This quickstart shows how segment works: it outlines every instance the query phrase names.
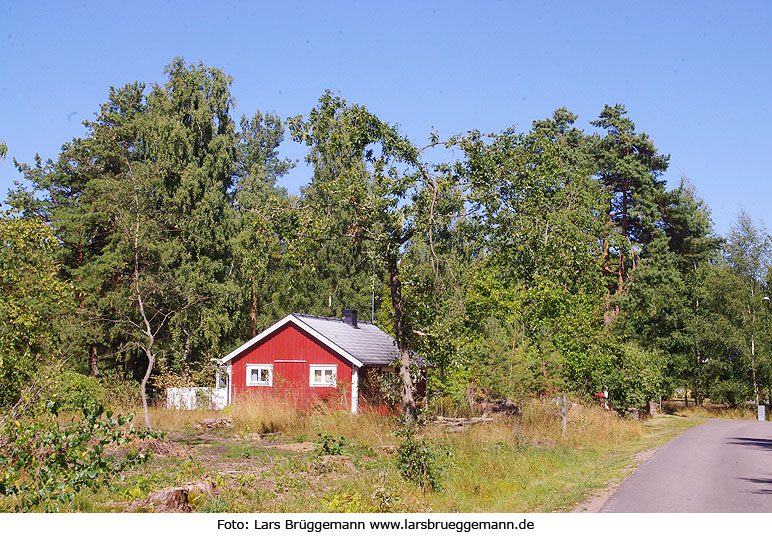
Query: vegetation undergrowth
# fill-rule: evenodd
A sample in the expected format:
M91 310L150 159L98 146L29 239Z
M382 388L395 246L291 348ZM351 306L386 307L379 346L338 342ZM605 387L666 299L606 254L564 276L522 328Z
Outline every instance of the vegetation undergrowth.
M70 501L61 504L61 510L78 511L154 510L146 501L152 491L195 481L210 481L216 489L214 496L198 495L190 502L189 509L204 512L523 512L567 510L613 478L622 476L634 463L630 456L663 443L699 421L664 415L644 422L623 419L599 408L574 405L568 412L568 432L563 436L554 407L542 404L525 406L521 414L474 424L459 432L432 421L405 427L394 417L366 413L357 416L319 407L283 416L274 407L269 415L248 417L246 408L230 408L220 412L153 410L153 421L168 434L165 441L138 471L125 467L109 485L101 484L88 491L75 491ZM233 428L199 432L191 426L206 416L231 417ZM271 423L270 432L260 425Z
M687 406L681 401L667 401L662 403L662 409L664 413L685 417L702 418L736 419L741 420L757 420L757 412L755 407L751 408L745 406L707 403L700 405L695 405Z
M118 447L128 443L159 437L158 433L143 429L136 430L130 425L134 415L116 415L99 403L82 399L68 402L70 409L79 411L80 415L60 415L60 400L51 397L43 406L42 412L39 416L16 419L4 419L0 427L0 509L18 511L55 511L77 509L76 496L84 490L95 491L103 487L112 488L115 476L127 469L146 460L149 454L141 449L127 449L118 454Z

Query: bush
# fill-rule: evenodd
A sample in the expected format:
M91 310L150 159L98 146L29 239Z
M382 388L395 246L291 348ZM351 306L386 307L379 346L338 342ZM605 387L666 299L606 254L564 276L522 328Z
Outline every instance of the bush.
M630 407L645 408L648 402L655 399L662 390L664 379L664 360L661 354L653 351L649 351L634 343L626 343L617 347L612 370L608 375L607 381L611 403L616 409L624 411Z
M46 402L43 420L18 422L7 418L2 424L0 446L0 495L9 497L13 509L26 512L41 505L45 511L58 511L62 505L74 501L75 494L86 488L93 490L111 482L116 474L132 464L146 460L146 452L134 452L121 459L105 456L105 447L121 445L132 440L159 436L149 431L135 431L124 428L133 419L133 414L113 417L112 411L106 411L101 404L83 399L72 401L83 417L71 425L61 426L58 421L60 404L55 397Z
M441 466L439 462L437 453L427 442L415 438L415 429L414 425L409 425L397 432L396 436L403 439L402 444L396 449L397 465L403 478L420 486L424 490L441 490L440 478Z
M317 448L317 452L322 455L341 455L346 445L345 437L341 436L337 439L328 433L319 433L318 435L321 443Z
M101 381L97 378L70 371L64 370L49 387L50 396L56 399L58 412L79 412L83 406L104 405L106 401L105 389Z
M709 390L709 395L711 402L720 404L739 405L752 397L751 391L747 385L740 381L732 379L733 380L722 380L715 383Z

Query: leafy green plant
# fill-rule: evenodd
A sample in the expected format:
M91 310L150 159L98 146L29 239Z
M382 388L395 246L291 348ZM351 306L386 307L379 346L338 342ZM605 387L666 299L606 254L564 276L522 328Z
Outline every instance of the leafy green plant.
M68 426L59 425L59 401L53 397L45 405L45 414L40 421L21 421L7 420L3 423L0 448L0 495L7 496L16 510L25 511L41 506L47 511L58 511L61 505L72 502L78 492L86 488L94 490L105 484L109 484L116 474L129 466L147 460L148 453L142 450L130 452L124 457L106 456L105 447L118 446L133 440L141 440L151 437L156 438L160 435L151 431L127 429L135 414L116 416L99 403L82 399L78 403L82 418Z
M344 490L344 491L328 494L323 500L326 510L335 513L351 513L374 512L373 508L359 492L355 490Z
M415 438L415 425L409 425L395 433L397 437L402 439L402 444L396 449L397 466L403 478L418 485L424 490L441 490L440 478L441 468L438 452L424 440Z
M59 376L56 376L50 388L51 397L55 398L57 402L57 407L59 412L72 412L79 413L81 408L85 405L102 404L107 400L106 390L99 379L81 374L73 371L64 370Z
M320 433L318 434L321 444L317 448L317 453L324 455L341 455L347 443L344 437L341 436L337 439L328 433Z

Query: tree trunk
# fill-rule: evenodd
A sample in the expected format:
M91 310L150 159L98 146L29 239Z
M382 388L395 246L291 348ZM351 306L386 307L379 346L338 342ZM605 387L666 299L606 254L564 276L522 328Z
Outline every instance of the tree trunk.
M696 403L697 407L702 405L702 386L701 365L701 361L699 351L699 346L695 344L696 366L696 389L697 387Z
M150 346L145 349L146 356L148 360L148 364L145 373L141 382L141 396L145 421L146 426L148 429L152 429L148 407L147 388L147 384L155 363L155 356L150 350L153 342L151 337Z
M410 373L410 355L407 329L405 322L402 300L397 258L395 255L388 255L388 282L392 303L400 369L400 375L402 383L402 399L406 419L414 422L417 418L417 411L413 393L413 385Z
M251 337L254 338L257 334L257 294L253 283L252 287L251 296L250 321L251 325Z
M98 354L97 347L96 343L92 343L90 346L89 360L88 362L89 372L91 376L95 377L99 377L98 362Z
M183 352L182 361L183 367L185 367L190 356L191 352L191 335L187 329L183 327L183 331L185 335L185 342ZM162 355L162 363L165 363L165 359Z

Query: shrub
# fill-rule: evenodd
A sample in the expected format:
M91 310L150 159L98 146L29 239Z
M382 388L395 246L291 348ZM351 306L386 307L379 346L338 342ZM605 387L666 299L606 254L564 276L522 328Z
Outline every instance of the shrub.
M115 417L99 403L82 399L71 402L81 410L82 418L69 426L59 426L59 401L52 397L45 406L45 414L41 420L23 422L6 419L2 425L0 445L0 494L10 498L13 510L27 511L42 505L45 511L58 511L62 505L73 501L76 493L85 488L96 489L114 479L115 474L132 464L146 460L146 452L132 452L122 459L105 456L105 447L121 445L132 440L159 436L149 431L133 431L125 428L133 418L133 414Z
M321 443L317 448L317 452L322 455L341 455L346 445L345 437L341 436L336 440L330 433L318 433Z
M64 412L79 412L84 405L88 406L92 405L105 404L107 398L105 394L105 388L99 379L81 374L73 371L64 370L56 379L49 388L49 392L53 394L49 397L55 398L58 410Z
M403 478L420 486L424 490L441 490L440 477L441 469L437 453L426 441L415 438L415 425L408 425L396 433L397 437L402 439L402 444L396 449L397 465Z

